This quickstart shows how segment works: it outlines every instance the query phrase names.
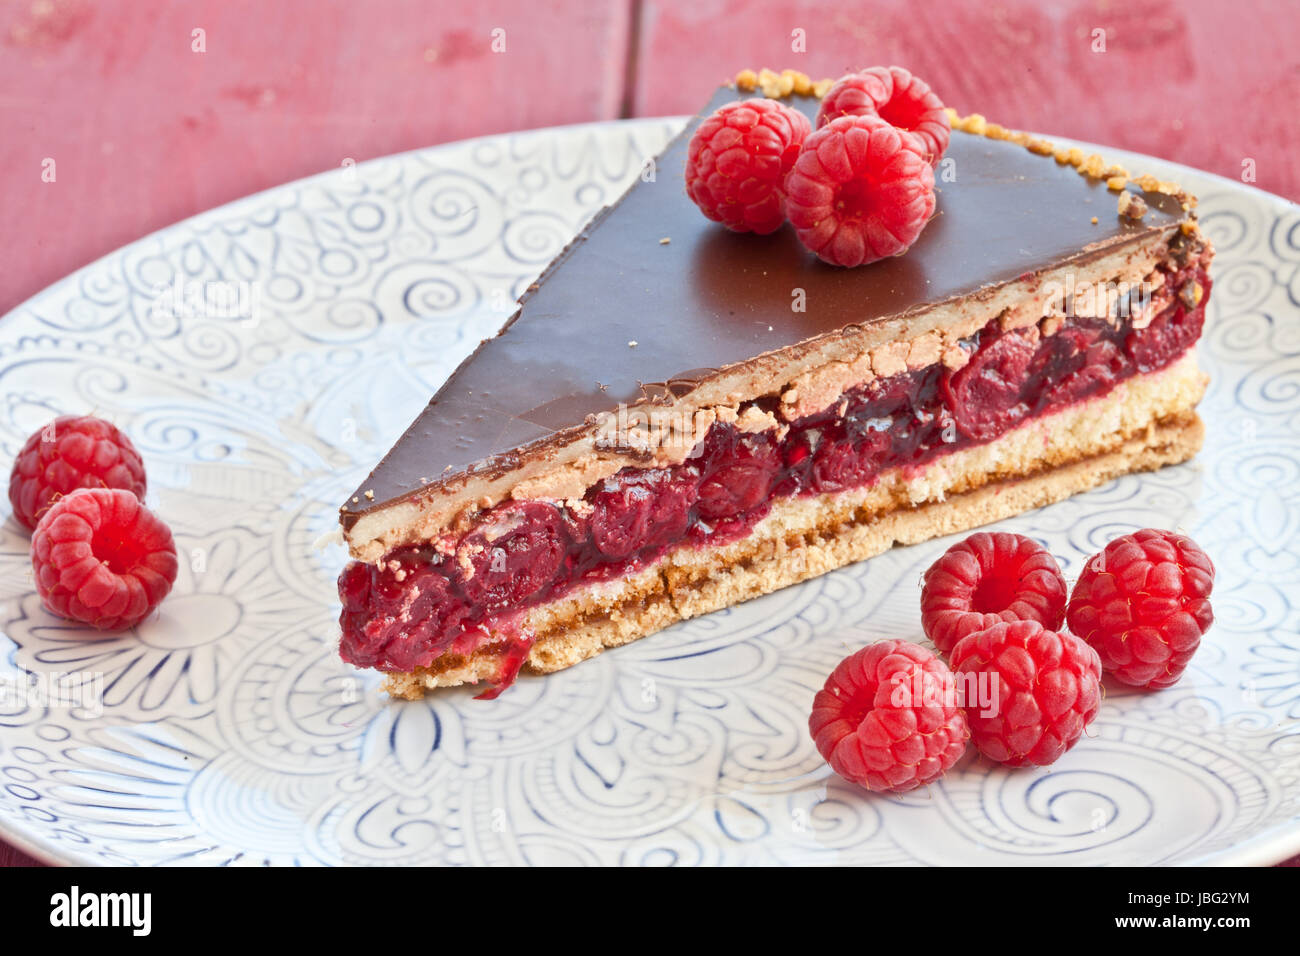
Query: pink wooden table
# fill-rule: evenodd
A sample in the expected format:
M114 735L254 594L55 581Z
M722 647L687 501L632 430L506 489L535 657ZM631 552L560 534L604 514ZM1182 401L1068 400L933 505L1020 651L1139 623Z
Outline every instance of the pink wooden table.
M438 0L192 0L0 0L0 231L0 314L100 255L177 220L249 193L342 164L472 135L625 116L690 113L713 85L745 66L795 67L820 78L865 65L899 63L925 77L949 105L1008 125L1111 144L1172 159L1238 180L1251 167L1256 187L1300 200L1300 124L1294 117L1300 97L1299 14L1293 0L1130 0L1076 0L1045 10L1037 0L953 0L922 5L909 0L826 0L816 3L722 0L481 0L472 4ZM26 856L0 843L0 866L28 863Z

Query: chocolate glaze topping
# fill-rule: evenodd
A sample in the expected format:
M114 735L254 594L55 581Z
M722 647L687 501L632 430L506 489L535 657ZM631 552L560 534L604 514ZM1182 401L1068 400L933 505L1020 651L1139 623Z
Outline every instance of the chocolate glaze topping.
M465 360L340 511L346 529L361 515L469 470L512 468L515 450L582 425L587 415L652 399L667 388L679 396L716 370L852 325L859 326L978 292L1073 259L1086 260L1179 222L1186 214L1173 196L1127 187L1144 197L1150 211L1137 223L1117 216L1116 195L1102 182L1011 142L954 131L945 159L953 162L937 171L937 214L905 255L850 270L825 265L801 246L789 225L767 237L735 234L706 219L685 194L683 176L687 143L699 116L657 158L655 182L638 181L619 201L596 216L533 285L506 326ZM723 86L701 113L702 117L733 98L753 96ZM787 102L814 118L820 102L813 97L791 96ZM794 289L805 290L806 312L791 310Z

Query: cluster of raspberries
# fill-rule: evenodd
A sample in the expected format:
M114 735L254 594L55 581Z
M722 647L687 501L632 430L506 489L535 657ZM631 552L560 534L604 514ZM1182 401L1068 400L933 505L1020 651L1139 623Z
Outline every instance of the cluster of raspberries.
M178 568L176 547L169 527L141 503L147 486L143 460L128 437L110 423L91 416L60 416L28 437L14 462L8 490L15 520L32 531L31 554L35 582L45 607L56 615L109 632L134 627L156 608L174 584Z
M986 758L1011 766L1049 766L1076 743L1098 711L1103 671L1120 683L1147 689L1167 688L1179 679L1213 620L1209 599L1215 571L1206 553L1184 535L1149 528L1117 538L1089 560L1070 595L1056 560L1032 539L1013 533L977 533L950 548L924 575L920 614L924 632L948 662L920 645L892 639L869 645L841 662L815 697L809 728L819 752L837 774L872 791L903 792L932 782L962 757L969 739Z
M689 142L685 177L688 194L706 216L737 232L774 233L788 218L801 242L821 259L834 265L853 267L905 252L915 241L935 210L933 169L948 146L951 127L942 102L926 83L901 67L876 67L840 78L823 97L814 132L806 116L777 100L756 98L727 103L701 122Z

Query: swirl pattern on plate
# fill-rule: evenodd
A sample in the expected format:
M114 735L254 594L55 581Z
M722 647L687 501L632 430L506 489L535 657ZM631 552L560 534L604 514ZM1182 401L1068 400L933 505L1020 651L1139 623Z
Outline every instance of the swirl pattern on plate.
M525 679L491 705L458 690L410 704L383 698L375 675L347 669L334 653L338 550L312 546L333 527L336 506L464 356L508 317L514 299L584 222L639 174L678 124L641 121L488 138L378 160L275 189L176 225L95 263L28 302L0 326L0 445L11 456L28 433L57 412L96 409L129 430L149 462L150 500L175 529L183 566L174 593L140 632L94 641L44 613L27 586L27 538L11 520L0 531L0 829L41 853L70 862L160 864L609 863L613 864L1051 862L1151 864L1277 858L1296 849L1300 791L1300 483L1300 220L1293 206L1186 170L1167 173L1201 193L1203 220L1220 249L1202 361L1215 379L1203 407L1210 440L1194 463L1129 478L1005 524L1049 546L1071 576L1114 535L1151 523L1189 530L1218 562L1217 624L1182 684L1154 696L1111 687L1092 735L1049 771L1005 771L970 755L925 794L873 798L830 775L805 731L813 691L848 650L882 637L922 638L916 613L920 573L950 542L940 540L901 550L673 629L546 679ZM212 291L234 293L232 308L209 309Z

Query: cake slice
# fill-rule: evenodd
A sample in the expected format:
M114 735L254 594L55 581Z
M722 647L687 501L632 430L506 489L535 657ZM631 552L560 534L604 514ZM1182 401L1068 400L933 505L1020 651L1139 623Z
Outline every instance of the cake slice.
M1132 473L1186 460L1202 443L1202 425L1194 410L1206 384L1194 358L1211 284L1207 272L1213 249L1195 225L1194 200L1177 188L971 117L953 119L952 141L936 172L937 214L906 254L850 270L826 265L802 248L788 225L770 236L736 235L705 219L685 194L681 177L692 124L658 156L654 180L642 180L592 221L530 288L510 322L463 363L339 512L352 560L340 576L342 657L354 665L385 670L390 694L414 698L435 687L484 682L493 697L521 670L553 672L670 625L804 580L888 549L996 521ZM740 96L781 96L812 119L820 105L804 76L765 73L719 89L703 113Z

